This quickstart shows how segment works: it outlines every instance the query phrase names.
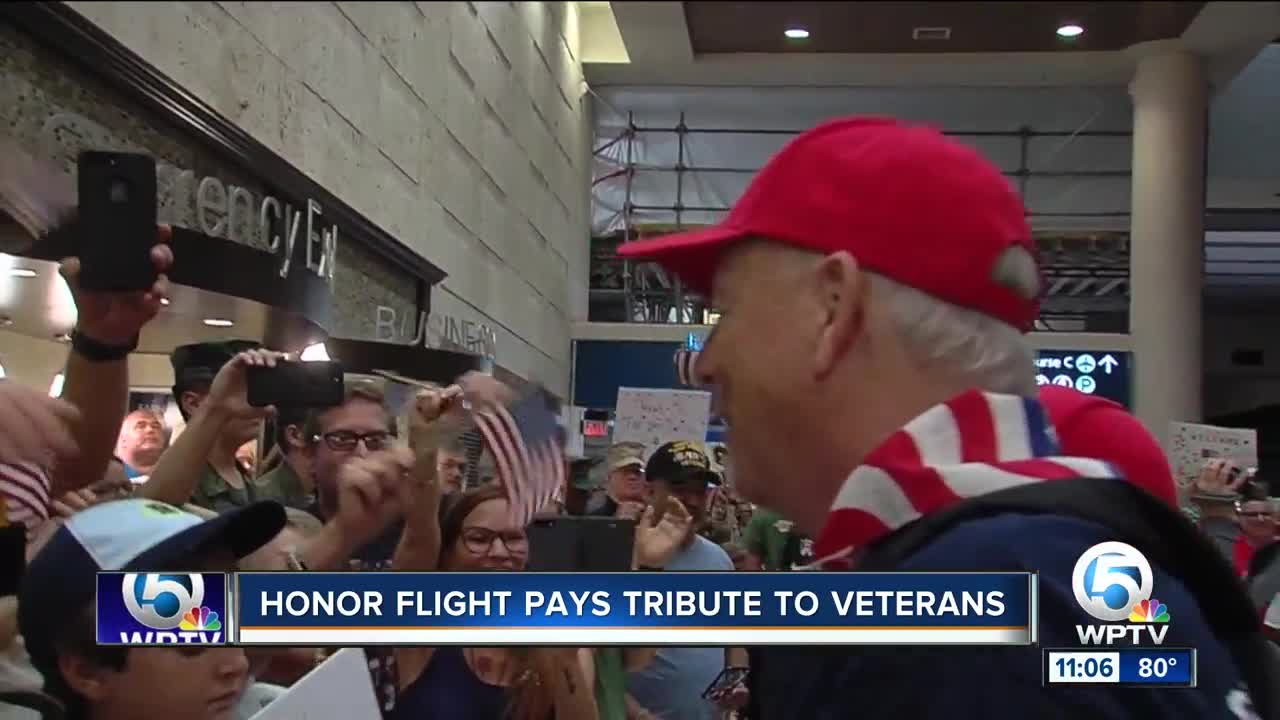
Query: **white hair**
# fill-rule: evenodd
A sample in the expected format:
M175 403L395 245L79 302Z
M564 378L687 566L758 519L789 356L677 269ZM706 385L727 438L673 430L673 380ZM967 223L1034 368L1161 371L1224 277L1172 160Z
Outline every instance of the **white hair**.
M873 273L866 273L876 298L875 307L885 308L884 313L909 355L919 367L940 371L985 391L1034 397L1036 393L1034 351L1025 337L1018 329L983 313L954 305L921 291Z

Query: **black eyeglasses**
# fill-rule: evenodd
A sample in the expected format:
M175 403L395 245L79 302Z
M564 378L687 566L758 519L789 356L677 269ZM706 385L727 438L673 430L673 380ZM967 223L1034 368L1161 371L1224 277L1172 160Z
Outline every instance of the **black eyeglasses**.
M349 452L354 451L359 443L363 442L366 449L370 451L379 451L389 446L394 436L391 432L383 431L378 431L367 433L359 433L348 431L335 431L322 434L321 437L330 449L337 452Z
M499 540L510 555L526 555L528 551L528 541L524 532L514 531L501 532L479 527L463 528L461 539L465 548L474 555L484 555L488 554L495 540Z

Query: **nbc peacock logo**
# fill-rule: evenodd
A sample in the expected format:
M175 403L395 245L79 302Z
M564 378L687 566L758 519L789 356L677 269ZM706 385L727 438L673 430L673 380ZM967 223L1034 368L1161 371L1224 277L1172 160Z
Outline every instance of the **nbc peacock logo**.
M179 625L179 629L183 631L204 631L211 632L221 630L222 626L218 613L205 606L201 606L189 610L185 613Z
M1166 623L1171 621L1167 606L1156 599L1152 598L1135 603L1129 616L1128 621L1134 623Z

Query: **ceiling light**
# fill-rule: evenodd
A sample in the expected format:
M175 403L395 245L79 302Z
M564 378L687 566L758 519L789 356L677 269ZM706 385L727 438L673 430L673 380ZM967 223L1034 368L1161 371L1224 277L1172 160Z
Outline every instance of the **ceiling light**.
M4 365L0 365L0 379L4 379L6 376L5 370L3 366Z
M166 306L170 305L170 300L167 298L161 298L160 301L161 305Z
M58 373L52 380L48 393L50 397L57 398L61 396L64 382L64 376L62 373Z
M203 320L204 324L211 327L230 327L234 325L233 321L224 319L214 318L207 318Z
M308 362L313 361L329 361L330 357L324 344L322 343L315 343L305 348L299 357L300 360Z
M787 38L794 39L806 39L810 37L810 32L806 29L798 27L793 27L785 30L784 34Z
M1057 35L1066 38L1074 38L1084 33L1084 30L1081 26L1073 24L1064 24L1057 29Z
M10 275L14 277L25 278L32 278L37 276L37 271L25 268L12 268L10 271Z

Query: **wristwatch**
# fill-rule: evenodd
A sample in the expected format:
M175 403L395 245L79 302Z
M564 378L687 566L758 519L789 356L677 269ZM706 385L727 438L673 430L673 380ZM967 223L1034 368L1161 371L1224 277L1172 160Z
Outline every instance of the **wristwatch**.
M97 340L84 334L77 328L71 332L71 346L74 351L89 361L102 363L119 361L128 357L138 346L139 338L135 335L128 345L114 345Z

